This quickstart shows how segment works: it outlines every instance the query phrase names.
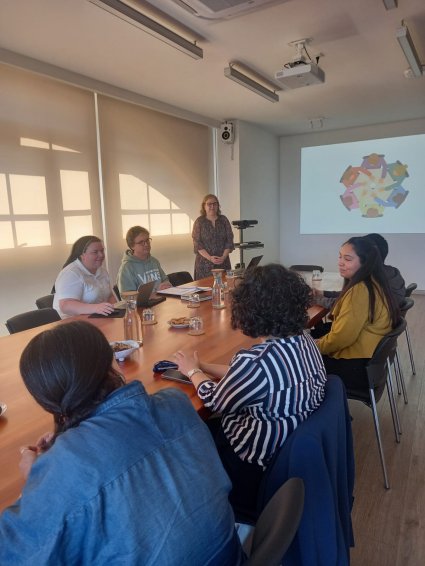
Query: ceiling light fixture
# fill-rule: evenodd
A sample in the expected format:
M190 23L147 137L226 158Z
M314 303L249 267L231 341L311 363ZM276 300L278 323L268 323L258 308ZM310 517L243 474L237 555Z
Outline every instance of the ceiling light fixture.
M393 9L398 7L398 1L396 0L383 0L384 5L387 10Z
M402 20L402 26L397 29L396 36L399 43L409 64L410 68L412 72L415 77L419 77L423 76L423 69L418 54L414 45L408 29Z
M224 69L224 75L228 78L234 81L271 102L279 102L279 97L275 92L282 90L281 88L265 77L264 77L252 69L241 63L235 61L229 63L229 66Z
M90 0L88 1L135 26L195 59L203 59L203 50L196 43L196 39L191 41L171 28L178 28L185 31L191 37L199 37L197 33L167 15L148 3L141 0Z

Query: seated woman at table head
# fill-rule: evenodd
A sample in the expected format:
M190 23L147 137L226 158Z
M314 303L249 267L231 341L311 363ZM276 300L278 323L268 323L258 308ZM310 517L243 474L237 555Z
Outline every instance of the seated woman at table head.
M180 371L189 376L205 406L222 415L215 439L220 456L233 484L230 500L237 508L252 512L255 508L258 488L265 469L275 453L297 426L319 407L323 399L326 374L321 356L313 340L305 330L308 320L307 310L310 302L311 291L300 275L276 263L250 269L232 293L232 327L255 339L262 337L261 342L236 353L228 366L207 363L200 360L196 352L177 351L175 355ZM218 383L210 378L207 374L219 379Z
M333 321L329 332L317 340L317 344L323 356L327 372L339 375L349 388L368 385L365 367L383 336L389 333L399 322L400 314L396 298L392 292L384 270L383 263L379 251L373 241L367 237L352 237L344 243L340 249L338 263L339 271L345 282L343 289L332 311Z
M151 255L151 243L152 239L148 230L140 226L134 226L127 231L126 238L128 249L124 253L118 273L117 278L117 284L120 292L137 290L140 285L153 281L160 281L159 289L171 288L171 284L157 259Z
M109 275L103 265L105 257L104 245L101 239L92 235L80 237L73 245L70 254L55 282L55 292L53 306L62 318L75 315L96 313L106 315L112 313L116 299L111 287Z
M222 467L209 432L184 393L173 387L149 396L139 380L126 385L113 365L113 351L101 331L85 321L73 321L43 332L32 339L22 354L20 368L25 385L38 404L54 417L54 433L47 433L34 445L22 449L21 470L27 478L20 499L0 516L0 564L127 564L186 564L189 556L192 565L221 564L231 566L240 564L241 552L234 526L234 517L228 499L231 484Z

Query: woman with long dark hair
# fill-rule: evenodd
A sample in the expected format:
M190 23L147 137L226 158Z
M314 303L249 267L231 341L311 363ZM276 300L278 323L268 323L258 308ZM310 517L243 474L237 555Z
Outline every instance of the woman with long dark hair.
M197 415L185 393L171 387L149 397L142 384L136 380L127 385L113 366L113 353L104 335L94 326L83 320L59 325L34 337L22 353L20 368L25 385L38 404L53 416L54 432L43 436L38 443L22 448L21 470L27 478L21 498L0 516L0 562L2 566L20 564L64 565L121 564L130 565L151 564L172 565L190 563L196 566L212 564L240 565L241 552L234 526L234 517L228 502L230 483L221 465L207 428Z
M116 299L112 289L108 272L103 266L105 255L104 245L100 238L90 235L79 238L73 245L70 254L56 280L53 306L62 318L74 315L95 313L105 315L112 313Z
M391 291L384 269L382 260L378 249L371 239L364 237L352 237L341 246L338 263L340 275L344 278L344 287L332 311L333 321L329 332L317 340L317 344L322 354L327 372L339 375L349 388L367 384L367 378L365 367L383 336L389 333L399 322L400 312L394 295Z

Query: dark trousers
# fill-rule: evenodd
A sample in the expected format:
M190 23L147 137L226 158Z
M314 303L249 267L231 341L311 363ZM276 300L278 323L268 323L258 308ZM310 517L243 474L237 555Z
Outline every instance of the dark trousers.
M259 487L264 473L263 468L257 464L251 464L240 459L231 446L224 433L221 426L221 419L213 417L206 422L214 439L222 463L232 483L232 489L229 495L229 500L239 521L253 522L257 517L257 500Z

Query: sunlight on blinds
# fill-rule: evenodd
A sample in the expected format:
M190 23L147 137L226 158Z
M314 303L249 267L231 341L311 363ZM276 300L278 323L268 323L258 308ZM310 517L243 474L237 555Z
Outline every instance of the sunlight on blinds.
M51 144L47 142L40 140L31 138L27 138L21 137L20 140L20 145L26 147L30 147L42 149L50 149L54 150L75 153L81 153L78 151L70 148L55 144Z
M47 201L45 180L45 176L23 175L18 175L12 174L9 176L11 191L13 214L48 214Z
M0 215L8 215L10 212L9 202L8 199L6 181L6 175L4 174L0 174Z
M79 171L61 170L60 172L63 208L64 211L75 210L90 210L91 206L88 171Z
M120 197L121 207L122 210L140 210L147 209L148 207L147 184L133 175L121 174L119 176Z
M12 228L12 222L0 222L0 249L9 249L14 247L13 233Z
M64 219L66 242L68 244L74 243L77 239L83 235L93 234L93 227L92 218L91 214L86 216L66 216Z
M131 214L127 215L122 215L122 237L125 239L126 234L129 229L134 226L140 226L144 227L149 230L150 230L149 220L149 216L146 214Z
M17 243L18 247L26 247L47 246L51 246L51 240L49 222L47 221L16 221L15 224Z

